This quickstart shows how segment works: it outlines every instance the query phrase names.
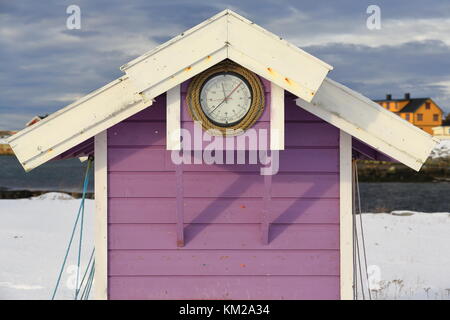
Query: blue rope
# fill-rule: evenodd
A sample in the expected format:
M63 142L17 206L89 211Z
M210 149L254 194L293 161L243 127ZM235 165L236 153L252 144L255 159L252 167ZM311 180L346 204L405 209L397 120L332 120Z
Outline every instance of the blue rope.
M82 241L83 237L84 217L84 205L85 197L89 181L89 177L88 172L90 166L90 162L89 161L83 188L82 206L83 208L81 212L80 232L79 243L78 251L77 270L76 287L75 300L77 299L79 291L80 291L79 282L79 277L81 265Z
M90 275L90 271L91 263L95 263L94 252L95 254L95 248L94 248L91 253L89 261L83 276L81 281L80 284L80 291L83 286L85 282L85 278L87 280L89 280L88 272ZM82 295L82 297L84 293L84 289ZM85 277L88 276L87 278Z
M95 260L94 258L86 285L83 291L81 296L81 300L88 300L89 296L92 286L94 278L95 270Z
M91 270L91 279L88 290L86 295L85 300L88 300L89 298L89 297L93 283L94 279L95 271L95 260Z
M82 198L76 219L73 228L68 246L66 250L65 256L61 267L55 287L51 299L54 300L59 286L62 275L70 250L73 240L78 223L81 214L82 212L84 217L84 205L88 186L89 182L89 173L91 165L92 160L89 158L84 179ZM77 288L78 286L78 281L79 267L80 261L78 261L77 280ZM80 247L81 243L82 237L80 233ZM80 231L82 232L82 228ZM80 259L80 252L79 257ZM75 293L78 294L78 292Z

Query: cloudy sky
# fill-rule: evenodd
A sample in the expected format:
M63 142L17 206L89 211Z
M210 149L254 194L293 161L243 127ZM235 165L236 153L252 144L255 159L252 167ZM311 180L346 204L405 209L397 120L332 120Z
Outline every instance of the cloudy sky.
M373 1L357 0L322 1L295 1L269 0L247 1L151 0L47 1L0 0L0 129L20 129L33 115L50 113L120 76L119 66L226 8L231 9L334 66L330 77L374 99L384 97L387 92L398 98L408 91L414 97L431 96L446 112L450 112L450 0ZM368 5L377 4L381 9L381 30L369 30L366 25ZM67 30L67 7L74 4L81 8L81 30Z

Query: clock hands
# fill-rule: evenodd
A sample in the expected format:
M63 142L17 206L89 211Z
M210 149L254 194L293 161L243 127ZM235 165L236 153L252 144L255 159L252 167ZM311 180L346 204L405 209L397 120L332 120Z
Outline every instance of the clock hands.
M225 91L224 87L223 82L221 84L223 92L224 98L226 100L227 100Z
M239 87L242 83L241 81L230 93L226 96L225 97L209 114L211 114L229 98Z

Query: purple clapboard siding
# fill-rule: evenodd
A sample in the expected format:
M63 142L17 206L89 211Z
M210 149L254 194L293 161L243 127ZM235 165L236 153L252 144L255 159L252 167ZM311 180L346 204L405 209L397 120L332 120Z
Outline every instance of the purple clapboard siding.
M264 188L263 177L259 173L231 172L184 172L184 196L189 197L262 197ZM109 196L114 197L175 197L175 175L171 172L114 172L109 174ZM272 186L272 197L339 197L339 174L310 174L280 173L273 177Z
M177 247L177 194L175 169L170 152L165 150L165 95L158 96L153 105L108 130L108 202L109 298L114 299L339 299L339 130L296 106L292 95L286 94L286 150L280 152L280 169L278 175L272 177L271 193L266 220L270 223L267 245L260 241L264 191L264 177L259 174L260 165L192 164L183 165L183 197L184 247ZM182 127L192 130L192 121L186 109L185 99L188 82L181 85L182 105ZM270 109L269 105L254 127L269 129ZM270 83L263 79L266 101L270 102Z
M322 275L338 275L339 252L335 250L278 250L276 255L267 250L252 255L244 250L223 250L219 252L215 250L182 250L174 257L171 250L112 250L110 257L111 266L110 271L110 276L128 276L179 275L212 275L216 276L225 275L257 275L311 275L315 276Z
M172 163L170 150L165 152L160 149L155 149L152 145L139 148L130 148L120 147L108 150L108 163L110 172L137 171L155 172L156 171L174 171L176 166ZM339 149L331 148L333 149L287 149L280 154L280 159L279 172L331 172L338 173L338 165ZM260 165L256 164L252 165L226 164L216 164L207 166L194 164L194 158L192 158L191 164L183 165L183 171L192 171L233 172L260 172ZM234 152L233 159L237 159L237 155ZM223 158L224 163L226 158Z
M185 249L232 249L236 250L265 249L339 249L339 225L335 224L272 224L269 236L270 241L269 245L262 245L259 235L260 224L206 224L194 223L185 226ZM137 249L176 249L176 226L172 224L112 224L109 229L109 249L126 249L130 250ZM257 252L250 252L247 254L257 254Z
M339 298L339 276L204 276L188 276L153 276L135 277L131 276L111 277L109 283L110 299L205 299L209 300L216 299L241 299L245 300L258 299L313 299L330 300Z
M109 146L120 146L133 147L150 146L154 147L159 146L165 149L166 140L165 133L166 131L165 122L132 122L124 121L114 126L108 130L108 142ZM338 129L324 122L290 122L285 124L285 142L287 147L298 148L307 147L338 148L339 131ZM254 127L264 128L268 129L266 123L258 122ZM193 122L186 122L188 128L193 130ZM147 109L157 108L157 106L152 106ZM299 109L298 105L294 107Z
M260 198L184 198L184 223L259 223L261 218L260 214L263 204ZM302 224L312 223L319 224L335 224L339 223L338 199L329 199L323 198L315 199L293 198L272 198L269 213L271 222L285 224L289 223ZM142 224L176 223L175 213L176 205L172 198L110 198L109 203L109 222L114 224L127 223Z

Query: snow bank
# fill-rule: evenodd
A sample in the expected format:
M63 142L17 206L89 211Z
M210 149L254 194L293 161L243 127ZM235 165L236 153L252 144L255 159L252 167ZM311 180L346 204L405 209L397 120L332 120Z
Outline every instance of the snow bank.
M80 199L68 200L65 196L63 200L50 200L53 196L46 196L37 201L32 201L28 199L0 200L0 300L9 299L50 299L52 292L54 288L80 203ZM74 294L73 285L74 274L72 266L76 265L76 252L78 241L76 237L61 282L57 299L73 299ZM87 199L85 205L85 217L84 250L82 256L82 266L85 267L93 246L93 236L92 232L94 209L94 201ZM54 198L60 198L60 194L56 194Z
M31 200L71 200L76 199L70 195L65 193L55 192L50 192L34 197L32 197Z
M430 156L433 158L450 157L450 140L448 139L444 139L440 141L440 142L433 150Z
M366 244L366 248L369 270L373 298L382 299L450 299L450 252L449 248L450 238L450 213L421 213L409 211L395 211L390 214L363 214L362 218Z

